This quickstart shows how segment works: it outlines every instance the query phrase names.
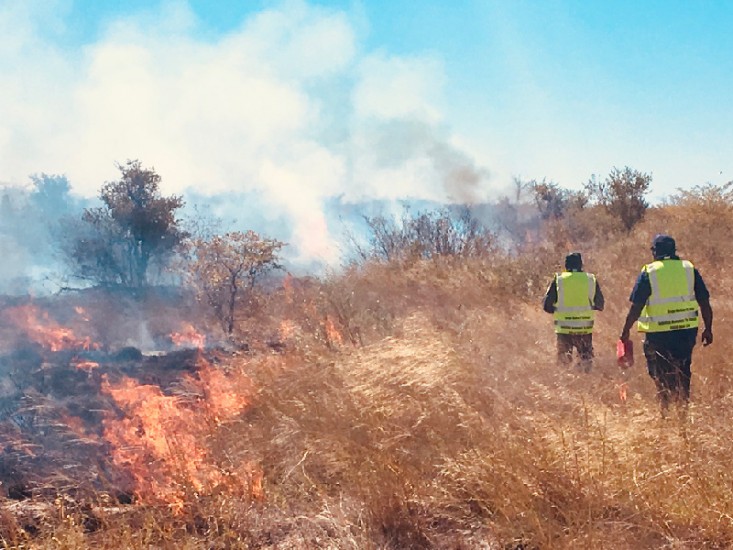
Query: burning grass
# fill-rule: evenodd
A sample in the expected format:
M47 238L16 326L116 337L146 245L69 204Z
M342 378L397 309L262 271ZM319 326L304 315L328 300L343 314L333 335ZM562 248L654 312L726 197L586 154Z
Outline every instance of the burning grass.
M714 347L694 351L693 404L687 418L660 419L643 362L623 373L615 364L615 339L625 312L627 293L643 256L629 239L588 255L588 267L598 273L609 306L598 318L595 342L597 361L591 374L556 367L550 320L537 305L549 272L551 251L537 249L528 257L364 265L324 282L291 279L253 314L237 320L247 345L177 350L173 336L167 353L119 352L125 338L106 339L99 350L84 350L83 323L90 323L89 337L100 336L98 311L88 305L65 316L75 322L71 351L43 350L35 337L25 349L7 349L1 366L0 431L4 449L0 462L0 536L7 548L635 548L726 548L733 545L733 477L728 466L733 447L729 328L724 324L732 305L722 286L724 267L707 270L703 258L698 260L713 292L717 321ZM181 320L156 332L184 335L194 348L204 343L197 336L206 319L195 319L193 331ZM11 346L18 344L18 325L6 322L2 331ZM46 327L62 315L34 316ZM150 318L150 326L165 327L164 319Z

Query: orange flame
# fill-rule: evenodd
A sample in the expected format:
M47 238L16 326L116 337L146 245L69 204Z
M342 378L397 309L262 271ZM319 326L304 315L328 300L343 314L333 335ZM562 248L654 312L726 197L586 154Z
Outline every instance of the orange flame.
M626 382L619 384L618 389L619 393L619 397L622 403L625 403L627 399L628 384Z
M72 416L68 414L61 412L60 415L61 424L69 429L73 433L80 437L85 437L88 435L84 423L82 419L76 416Z
M130 378L124 378L114 386L104 376L102 391L112 396L115 401L128 415L121 419L107 418L104 422L104 437L114 446L113 462L127 468L134 478L137 488L137 495L142 501L159 499L177 507L183 505L184 497L181 489L168 478L186 479L198 490L202 489L206 474L198 468L203 462L206 453L200 448L194 435L189 432L186 425L193 425L194 418L191 411L182 408L176 397L164 395L158 387L138 384Z
M74 309L75 311L83 320L88 321L90 320L85 309L83 307L79 306L75 306Z
M93 342L91 337L77 338L71 328L60 326L57 322L50 318L48 312L40 312L33 304L6 309L3 314L19 328L25 331L26 335L33 341L52 351L59 351L65 349L98 349L99 345Z
M200 333L189 323L185 323L182 330L179 332L174 332L169 335L174 345L181 347L204 348L206 344L206 336Z
M72 363L76 369L83 370L90 372L94 369L99 367L99 363L92 361L82 360L76 359L72 361Z
M185 382L194 390L184 397L164 394L159 387L139 384L127 376L112 384L105 374L102 379L102 391L110 395L125 414L124 418L110 417L104 420L104 437L112 446L114 463L129 470L136 486L135 493L141 502L165 502L175 510L179 510L185 505L187 492L209 491L218 486L235 482L240 486L250 486L249 492L254 498L261 489L261 479L258 487L252 468L238 473L238 479L232 480L232 474L219 467L206 444L213 430L223 422L233 419L249 405L246 396L251 390L251 382L245 375L229 376L202 359L198 365L198 378L188 377Z
M340 332L339 332L330 316L327 315L324 324L324 328L327 340L330 345L343 345L343 338Z
M243 396L252 392L251 380L243 376L236 377L228 376L221 370L217 368L203 358L199 358L198 365L198 373L199 381L197 385L202 388L208 409L217 422L233 418L243 411L248 405L248 400Z

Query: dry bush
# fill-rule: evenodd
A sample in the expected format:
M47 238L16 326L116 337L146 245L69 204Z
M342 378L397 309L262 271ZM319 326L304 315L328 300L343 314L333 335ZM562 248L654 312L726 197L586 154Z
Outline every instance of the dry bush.
M733 181L723 186L706 185L696 187L689 191L683 191L669 199L669 205L655 210L654 225L658 232L667 232L676 239L678 250L686 257L703 268L707 272L722 274L722 269L733 252Z
M550 220L545 223L542 232L545 241L557 248L566 250L602 248L609 240L625 238L625 232L617 220L602 207L596 206L586 206L581 208L577 207L570 207L562 219Z
M355 543L352 547L430 547L435 536L434 511L424 500L423 480L434 477L440 457L466 447L470 442L470 424L480 421L478 412L466 410L462 392L480 394L482 385L463 379L454 354L425 320L414 318L402 330L408 334L405 341L388 340L364 348L348 357L335 356L330 363L294 366L271 374L275 376L265 387L255 408L258 437L254 442L268 468L267 493L272 502L287 507L290 514L312 517L325 509L338 510L344 522L340 531L352 533ZM476 396L474 402L487 409L480 414L490 413L490 401ZM454 438L456 430L465 431L464 437ZM246 440L253 444L251 432Z
M649 205L645 197L648 193L652 178L651 174L646 174L627 166L622 170L614 167L606 178L602 180L593 175L584 185L585 192L592 202L605 208L628 232L642 220Z
M442 209L412 213L407 208L399 220L385 216L365 217L368 245L356 244L356 256L360 262L371 259L389 262L395 262L442 257L473 257L480 256L494 247L496 239L494 235L479 221L468 207L450 209L446 207Z
M390 335L398 325L397 321L417 311L427 312L441 327L447 326L452 318L463 316L465 307L499 306L499 298L505 302L539 301L553 272L560 268L556 254L547 247L526 245L522 253L492 250L473 258L437 257L432 259L391 262L366 261L359 265L352 265L342 273L326 280L322 288L327 308L339 322L338 326L353 344L371 343Z

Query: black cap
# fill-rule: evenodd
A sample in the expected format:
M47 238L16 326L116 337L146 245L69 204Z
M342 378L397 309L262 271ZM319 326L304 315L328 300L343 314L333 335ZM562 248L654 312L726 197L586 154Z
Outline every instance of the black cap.
M652 243L651 250L655 258L658 259L673 256L676 252L676 245L675 241L671 236L663 234L659 234L654 237Z
M580 252L574 252L567 255L565 259L565 268L571 270L578 270L582 268L582 258Z

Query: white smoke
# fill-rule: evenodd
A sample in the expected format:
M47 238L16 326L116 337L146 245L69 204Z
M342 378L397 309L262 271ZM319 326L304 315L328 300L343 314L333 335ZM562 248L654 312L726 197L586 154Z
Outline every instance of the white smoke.
M314 6L302 1L288 1L246 18L237 28L214 39L203 39L200 24L186 2L167 2L154 9L113 21L101 29L100 38L82 48L69 49L64 42L64 2L6 0L0 7L0 66L3 70L0 101L0 181L24 182L30 173L66 173L75 192L93 197L104 182L119 176L114 163L137 158L163 176L163 192L210 194L256 192L265 207L292 220L289 242L301 258L335 262L338 253L323 207L325 199L341 195L346 200L418 198L438 201L473 200L480 195L487 173L458 148L441 116L443 73L442 61L434 57L399 57L364 51L357 38L356 24L346 12ZM248 212L243 204L240 220L246 226Z

